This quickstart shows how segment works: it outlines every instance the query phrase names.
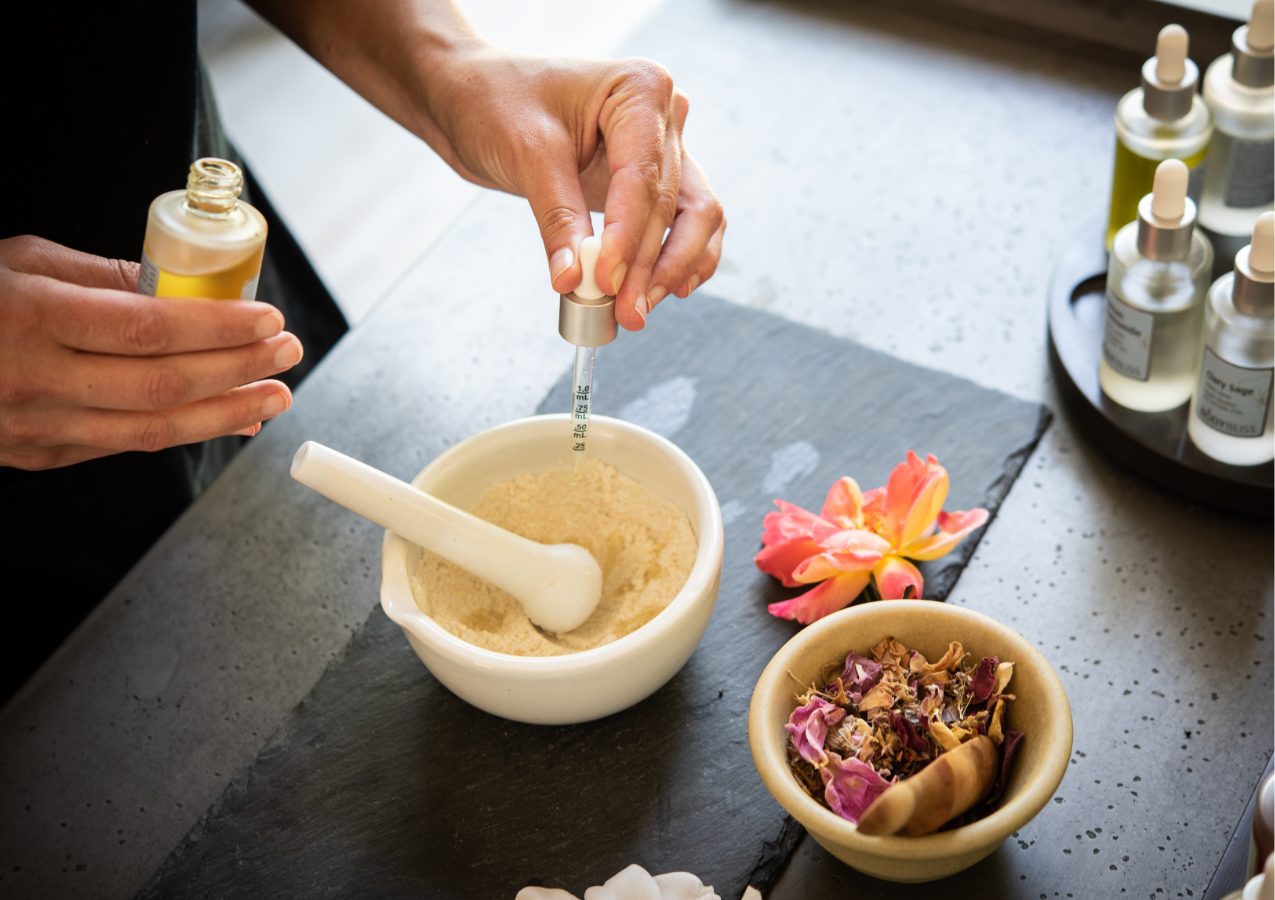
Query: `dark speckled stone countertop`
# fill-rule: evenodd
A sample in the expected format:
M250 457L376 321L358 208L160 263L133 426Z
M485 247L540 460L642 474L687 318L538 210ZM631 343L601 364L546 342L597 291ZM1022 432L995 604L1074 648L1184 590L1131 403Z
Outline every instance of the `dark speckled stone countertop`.
M547 323L542 254L521 201L489 194L473 206L300 390L294 410L267 431L176 527L183 540L167 540L142 562L0 716L0 894L126 896L137 890L306 693L375 603L380 532L285 482L291 452L303 438L321 440L394 473L407 474L465 435L530 411L567 364L559 337ZM1058 409L1045 357L1045 292L1052 260L1107 198L1115 99L1135 83L1137 70L848 4L783 4L754 0L689 0L667 5L629 41L627 51L662 60L694 100L687 140L723 198L732 224L714 293ZM1164 495L1116 467L1060 418L1042 440L950 597L1020 629L1057 665L1076 711L1073 762L1054 802L982 866L981 894L1000 897L1203 897L1272 750L1272 534L1270 524L1241 521ZM772 900L845 896L922 896L919 891L866 883L806 840L771 894ZM232 549L199 540L202 524L229 516L252 523ZM369 384L392 384L385 401ZM260 584L280 586L264 603ZM499 266L483 254L501 247Z

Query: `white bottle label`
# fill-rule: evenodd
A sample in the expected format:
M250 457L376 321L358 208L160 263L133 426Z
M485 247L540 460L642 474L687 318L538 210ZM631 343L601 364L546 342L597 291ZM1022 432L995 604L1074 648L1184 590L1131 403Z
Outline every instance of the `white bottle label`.
M1269 411L1272 384L1275 373L1271 368L1246 368L1234 365L1218 357L1210 348L1206 347L1196 397L1196 416L1203 423L1213 429L1227 435L1246 438L1263 436Z
M1225 205L1232 208L1245 209L1269 206L1275 199L1275 141L1248 140L1233 138L1231 144L1230 176L1225 191Z
M159 274L158 268L143 250L141 258L138 280L138 292L151 296L156 296Z
M1114 371L1129 378L1141 381L1148 380L1154 318L1152 314L1133 308L1108 291L1106 295L1106 314L1103 344L1103 358Z

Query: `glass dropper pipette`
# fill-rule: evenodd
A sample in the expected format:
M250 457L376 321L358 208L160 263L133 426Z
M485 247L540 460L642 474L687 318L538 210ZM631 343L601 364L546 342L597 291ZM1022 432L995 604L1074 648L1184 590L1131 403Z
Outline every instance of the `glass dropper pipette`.
M570 420L572 456L578 461L587 453L587 436L593 400L593 382L597 347L610 343L616 337L617 327L614 315L614 297L608 296L597 285L595 274L596 263L601 244L600 238L591 235L582 241L578 250L582 271L581 283L574 292L560 296L559 333L576 348L573 372Z

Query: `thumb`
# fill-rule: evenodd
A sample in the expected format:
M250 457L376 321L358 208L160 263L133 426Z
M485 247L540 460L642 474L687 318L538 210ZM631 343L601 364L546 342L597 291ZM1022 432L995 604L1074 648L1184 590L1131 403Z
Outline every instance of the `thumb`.
M589 209L581 183L574 155L565 155L545 160L535 166L525 186L525 193L539 227L549 265L552 286L558 293L568 293L580 285L581 273L578 257L578 247L581 240L592 233Z

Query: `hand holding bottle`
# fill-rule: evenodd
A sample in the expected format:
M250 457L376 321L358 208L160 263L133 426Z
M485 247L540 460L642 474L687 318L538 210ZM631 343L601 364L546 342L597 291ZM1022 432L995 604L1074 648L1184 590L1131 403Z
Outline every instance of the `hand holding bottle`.
M249 301L211 301L153 298L136 293L137 265L88 255L39 238L26 236L0 240L0 441L0 465L32 470L52 468L124 451L152 451L232 433L255 434L261 422L287 409L292 394L282 382L262 379L293 367L302 357L301 344L283 329L283 316L269 304Z

